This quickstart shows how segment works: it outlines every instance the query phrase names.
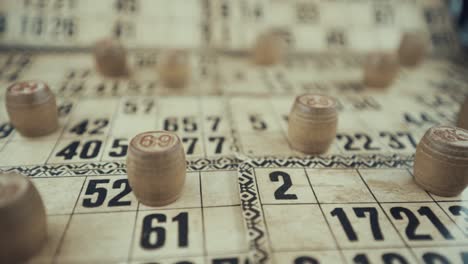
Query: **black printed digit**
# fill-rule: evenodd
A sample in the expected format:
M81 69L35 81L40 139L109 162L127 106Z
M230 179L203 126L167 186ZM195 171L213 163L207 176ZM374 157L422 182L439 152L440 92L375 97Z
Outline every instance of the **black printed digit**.
M377 5L379 6L375 6L374 15L376 24L383 25L388 25L393 23L394 21L394 14L392 6L388 5Z
M397 132L397 136L401 136L400 137L406 136L406 137L410 143L413 148L416 148L417 144L414 138L410 132Z
M162 226L154 225L154 221L156 224L165 223L167 219L166 215L157 213L155 214L150 214L144 217L143 222L142 230L140 238L140 244L142 248L147 249L157 249L163 247L166 241L166 231Z
M183 212L172 218L172 222L177 222L178 226L178 246L181 247L187 247L189 243L188 238L189 229L188 218L188 214L187 212Z
M426 252L422 257L423 260L425 264L451 264L451 263L446 257L434 252Z
M249 118L250 121L253 129L259 131L263 131L267 129L267 125L265 121L259 116L261 115L254 114L252 115L250 115Z
M186 154L188 155L193 154L196 146L197 141L198 143L198 138L194 137L186 137L182 138L182 140L183 143L188 143L188 146L184 149L186 149Z
M222 119L218 116L209 116L208 115L207 120L212 122L211 129L212 132L216 132L218 128L219 124L221 120Z
M222 148L225 141L225 137L219 136L208 137L209 142L213 142L216 143L215 152L213 153L218 154L222 153Z
M284 172L280 171L274 171L269 174L270 180L273 182L278 182L282 181L282 185L274 192L275 199L280 200L296 200L298 199L297 195L293 194L287 194L286 192L292 187L292 183L290 175Z
M338 218L339 221L343 228L348 239L348 240L353 241L357 241L358 239L357 235L351 224L351 223L343 208L338 207L331 211L331 215Z
M390 212L394 219L401 220L403 220L405 216L406 217L408 221L408 223L405 230L406 236L411 240L419 240L417 241L426 240L432 240L432 236L429 234L416 234L416 231L420 224L420 222L412 211L406 208L402 207L394 207L390 209Z
M89 159L96 158L100 150L102 143L102 141L98 140L93 140L86 142L83 146L83 147L79 156L82 159Z
M147 100L144 102L142 103L146 105L144 109L144 113L147 114L149 114L152 110L153 109L155 104L154 100L150 99L152 100Z
M341 30L332 30L334 31L330 31L327 35L327 42L329 46L345 46L347 43L345 32Z
M169 117L165 119L164 120L164 125L163 123L164 130L169 131L173 131L173 132L178 130L178 121L177 117Z
M2 139L8 137L10 135L14 128L13 127L10 123L4 123L0 125L0 139Z
M103 129L109 124L109 120L107 119L96 119L94 122L95 127L93 128L95 129L90 130L89 134L94 135L101 134L103 133L102 129Z
M406 258L396 253L386 253L381 256L382 260L382 263L387 264L406 264L410 263L406 260ZM370 264L372 263L368 258L366 254L358 254L353 258L353 262L356 264Z
M58 106L58 113L60 117L63 117L68 115L71 111L73 107L73 104L69 102L68 103L64 103Z
M72 127L70 130L71 133L74 133L78 135L83 135L87 130L87 128L89 121L90 120L86 119L85 120Z
M80 145L80 141L74 141L72 142L64 148L58 152L57 152L56 156L58 157L62 157L66 160L71 160L77 153L78 146Z
M361 218L365 218L368 213L369 217L370 225L373 236L375 240L384 240L384 238L379 224L378 217L378 212L376 208L370 207L363 207L359 208L353 208L354 211L357 217Z
M191 116L187 117L184 117L182 120L185 133L186 132L196 132L198 128L198 126L195 120L195 117Z
M121 199L125 197L127 195L132 191L127 179L119 179L115 181L114 182L112 186L113 189L121 189L122 191L115 196L109 201L108 206L111 207L123 206L127 206L131 205L131 201L121 201ZM123 189L122 188L122 184L123 185Z
M113 140L111 148L112 151L109 152L109 156L112 157L125 157L127 154L128 148L127 139L119 138Z
M314 258L306 256L302 256L295 258L294 263L295 264L319 264L320 262Z
M406 260L406 258L396 253L386 253L382 255L382 259L383 263L388 264L406 264L410 263Z
M89 159L96 158L98 155L102 145L102 141L98 140L92 140L85 142L82 146L81 150L79 152L78 150L81 145L81 143L78 139L77 141L73 141L58 152L57 151L56 157L62 157L66 160L70 160L74 158L74 157L79 154L80 159Z
M418 208L418 213L423 216L426 216L433 225L446 240L453 240L454 238L453 236L440 220L429 207L425 206L422 206L419 210Z
M140 244L142 248L149 249L156 249L160 248L164 246L166 242L166 237L167 233L165 228L159 225L167 223L167 216L164 214L154 213L156 214L150 214L144 217L142 230L140 238ZM177 225L178 240L177 245L180 247L188 247L189 241L188 237L189 231L189 217L187 212L182 212L177 215L171 219L172 223L176 223Z
M455 216L463 216L466 223L468 223L468 208L464 206L457 205L453 205L448 208L451 214ZM465 233L468 234L468 228L465 228ZM468 264L468 261L467 262Z
M97 194L95 200L91 198L85 198L82 203L83 207L92 208L98 207L102 205L104 202L106 198L107 194L107 189L104 187L100 187L97 185L102 184L107 184L109 183L109 179L91 179L93 180L89 180L88 185L85 191L85 195L92 195Z
M370 264L370 262L366 254L357 254L358 255L354 256L353 261L355 264Z
M421 127L427 124L436 124L438 123L433 117L426 113L417 113L419 114L411 113L404 113L404 118L407 123L417 125L415 126Z
M389 137L390 140L388 146L394 149L400 150L405 148L405 146L394 134L387 132L380 132L380 137Z
M296 17L299 23L316 23L319 17L319 11L315 3L307 2L298 2L296 5Z
M88 133L92 135L102 134L103 133L103 129L108 126L110 120L103 118L102 119L98 119L91 121L87 119L84 120L74 126L70 129L70 133L74 133L78 135L83 135L86 133Z
M361 149L353 145L354 143L354 138L346 134L337 134L336 137L339 142L341 139L345 139L345 143L344 148L346 151L357 151Z
M365 150L369 150L371 151L376 150L380 150L380 148L378 147L373 147L372 145L373 141L371 137L369 135L362 133L356 133L355 136L356 140L357 138L358 140L363 138L365 140L364 143L363 147Z

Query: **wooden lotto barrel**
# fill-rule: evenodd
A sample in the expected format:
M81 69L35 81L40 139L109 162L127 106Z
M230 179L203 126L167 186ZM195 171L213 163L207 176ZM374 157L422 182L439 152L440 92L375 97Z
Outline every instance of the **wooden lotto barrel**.
M398 73L399 67L399 63L398 59L397 54L393 53L380 52L376 52L368 55L364 63L364 74L363 81L364 85L374 88L386 88L393 82L396 77Z
M171 50L164 53L161 57L158 63L157 68L159 75L161 81L164 86L172 88L180 88L186 86L190 79L191 71L191 67L189 59L189 55L186 51L180 50Z
M297 97L296 98L290 113L288 121L288 138L292 148L307 154L318 154L326 152L336 136L337 125L338 119L336 105L336 101L332 98L328 96L315 94L304 94Z
M429 45L429 41L427 36L428 35L421 31L416 31L412 32L405 32L402 36L399 47L398 51L399 59L401 65L406 66L413 67L421 63L426 55Z
M429 129L422 138L417 147L414 164L414 179L422 188L434 194L441 196L455 196L461 193L468 184L468 130L450 126L436 126Z
M143 204L151 206L160 206L168 204L174 201L181 195L185 181L186 175L186 162L184 150L181 141L177 135L173 133L165 131L152 131L139 134L132 139L130 143L127 159L127 171L129 182L137 199Z
M19 133L24 136L33 137L41 136L49 134L55 131L58 127L58 114L55 97L45 82L39 81L26 81L13 84L7 88L6 97L6 106L10 121Z
M129 74L129 70L127 64L127 54L126 50L123 46L118 40L110 38L106 38L96 42L93 50L96 67L100 73L106 76L111 77L118 77L125 76Z
M46 242L47 232L47 227L45 207L37 190L28 177L15 173L8 174L0 174L0 263L20 263L28 259L37 253Z
M279 33L274 31L268 31L258 35L251 52L251 56L254 63L258 65L268 66L280 63L283 59L285 55L286 49L286 43Z

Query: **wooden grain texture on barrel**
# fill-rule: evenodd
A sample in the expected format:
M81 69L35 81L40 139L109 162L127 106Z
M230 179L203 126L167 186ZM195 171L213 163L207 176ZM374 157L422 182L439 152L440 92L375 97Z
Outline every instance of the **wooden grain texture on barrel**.
M100 73L105 76L112 77L126 77L129 73L129 69L127 63L127 54L126 50L118 40L110 38L106 38L96 42L93 50L96 67Z
M0 174L0 263L20 263L34 256L43 246L46 242L47 234L47 222L45 208L42 200L36 188L27 177L16 173Z
M176 134L165 131L152 131L139 134L132 139L130 143L127 159L127 172L130 184L136 197L141 203L151 206L162 206L173 202L181 195L184 186L186 174L186 168L185 153L181 142L179 138Z
M455 196L461 193L468 184L468 130L450 126L436 126L429 129L418 144L416 152L413 171L415 181L424 189L434 194L441 196Z
M58 129L58 114L55 97L45 82L39 81L25 81L12 84L7 90L6 95L6 106L10 121L19 133L24 136L33 137L43 136L52 133Z
M399 68L399 64L397 55L393 53L381 52L376 52L368 55L364 64L364 79L363 81L364 85L373 88L385 88L389 86L395 79L398 73Z
M189 59L189 55L187 52L180 50L171 50L165 52L161 57L157 67L160 79L163 85L170 88L181 88L187 86L190 80L191 72L191 67Z
M326 152L336 135L337 123L338 122L336 106L336 101L332 98L328 96L315 94L304 94L297 97L289 115L288 124L288 137L291 147L304 153L311 154L318 154Z

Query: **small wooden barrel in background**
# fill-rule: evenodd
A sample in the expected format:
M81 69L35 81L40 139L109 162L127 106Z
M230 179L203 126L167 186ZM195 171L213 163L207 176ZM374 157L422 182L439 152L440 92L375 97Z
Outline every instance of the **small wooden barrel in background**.
M9 174L0 174L0 263L19 263L30 258L38 252L46 242L47 234L47 227L45 207L41 198L37 190L28 177L14 173Z
M291 110L288 123L288 136L291 147L301 152L308 154L318 154L326 152L336 136L336 132L338 119L337 115L336 102L333 98L324 95L310 94L304 94L297 97Z
M267 66L276 64L280 63L283 59L285 55L286 51L286 43L284 39L277 32L273 31L269 31L264 33L259 34L253 47L251 53L252 59L254 63L258 65Z
M441 196L455 196L461 193L468 184L468 130L461 129L456 127L446 126L436 126L429 129L418 144L416 152L413 171L415 181L424 189L434 194Z
M100 73L106 76L111 77L123 77L129 75L129 69L127 63L127 54L126 50L118 40L110 38L106 38L97 42L94 47L94 56L96 67Z
M421 31L416 31L412 32L405 32L402 36L399 47L398 52L400 64L404 66L412 67L416 66L421 63L426 55L427 51L429 47L429 40L427 34Z
M46 135L55 131L58 127L58 114L55 97L47 85L47 84L41 81L26 81L12 84L7 90L6 97L6 106L10 121L19 133L24 136L33 137Z
M398 73L399 69L399 63L398 59L397 54L393 53L375 52L368 55L364 64L364 78L363 82L366 86L374 88L385 88L389 86L395 79Z
M180 50L171 50L162 54L157 66L159 77L164 86L172 88L181 88L187 85L190 80L191 72L191 67L189 59L189 55L187 52Z
M149 206L161 206L166 205L176 200L181 194L184 186L186 175L186 164L185 153L181 142L176 134L165 131L152 131L139 134L132 139L130 143L127 159L127 172L130 184L137 199L142 203Z

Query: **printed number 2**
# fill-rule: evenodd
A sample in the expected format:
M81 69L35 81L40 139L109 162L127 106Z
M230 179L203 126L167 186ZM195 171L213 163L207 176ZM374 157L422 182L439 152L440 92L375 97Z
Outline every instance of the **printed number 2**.
M284 183L274 192L275 199L280 200L296 200L298 199L297 195L293 194L288 194L286 193L292 185L292 182L289 174L286 173L281 171L275 171L269 174L269 176L271 181L273 182L277 182L281 181Z

